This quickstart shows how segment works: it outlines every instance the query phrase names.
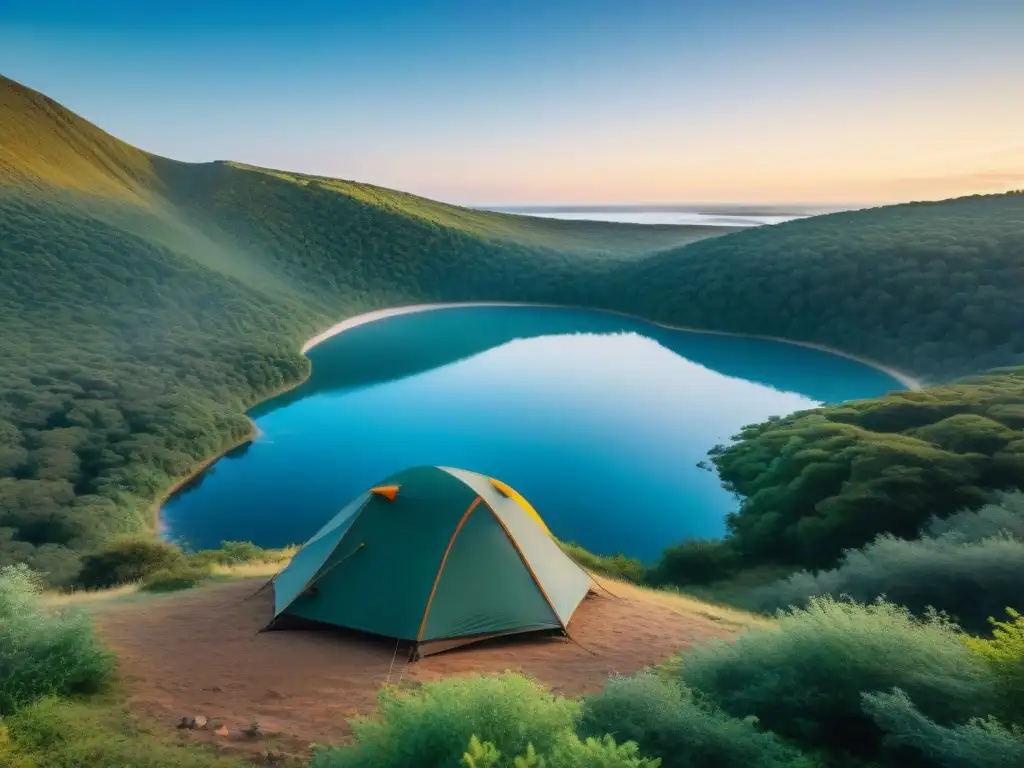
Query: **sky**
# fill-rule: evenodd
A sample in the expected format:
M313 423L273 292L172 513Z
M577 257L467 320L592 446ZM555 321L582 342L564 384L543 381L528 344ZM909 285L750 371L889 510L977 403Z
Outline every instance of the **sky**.
M701 203L871 203L940 198L1024 187L1024 0L282 0L272 3L261 0L0 0L0 73L43 92L123 140L157 154L193 162L228 159L263 166L364 181L466 205Z

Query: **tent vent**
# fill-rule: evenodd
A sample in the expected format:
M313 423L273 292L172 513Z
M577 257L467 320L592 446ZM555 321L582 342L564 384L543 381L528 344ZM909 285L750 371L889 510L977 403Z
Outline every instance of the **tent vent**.
M370 493L387 499L390 501L394 501L399 490L399 486L395 485L391 485L387 486L379 486L371 489Z

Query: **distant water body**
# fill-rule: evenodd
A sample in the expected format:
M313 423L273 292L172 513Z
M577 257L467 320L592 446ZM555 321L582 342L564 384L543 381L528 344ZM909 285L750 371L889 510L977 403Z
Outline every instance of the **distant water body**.
M439 464L483 472L509 483L534 503L556 535L603 554L619 552L651 561L667 546L690 536L719 537L725 531L724 518L738 505L712 472L697 467L712 446L729 440L743 425L828 402L875 396L904 387L888 374L852 360L813 349L778 342L677 331L614 315L584 310L515 306L443 308L389 317L353 327L311 349L312 377L301 387L261 405L250 414L261 431L258 439L220 460L166 504L161 517L165 535L195 547L214 547L224 540L250 540L267 547L302 542L353 497L395 471L414 465Z
M775 224L837 210L805 207L790 207L710 206L702 207L680 206L555 206L551 207L535 206L493 208L489 210L549 218L657 225L668 225L746 227Z

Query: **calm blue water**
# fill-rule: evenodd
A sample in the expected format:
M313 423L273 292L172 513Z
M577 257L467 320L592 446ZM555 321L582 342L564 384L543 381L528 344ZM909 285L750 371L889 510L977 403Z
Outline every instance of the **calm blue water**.
M262 436L218 463L163 508L164 535L196 547L212 547L224 540L249 540L266 547L304 541L352 497L396 470L417 464L440 464L475 470L505 480L532 501L557 536L603 554L620 552L652 561L668 545L690 536L717 537L724 532L723 516L737 506L734 498L720 487L716 474L695 467L713 445L725 442L744 425L818 404L879 395L903 387L888 375L844 358L787 344L672 331L598 312L524 307L464 307L399 316L357 327L310 351L314 374L304 386L253 411Z

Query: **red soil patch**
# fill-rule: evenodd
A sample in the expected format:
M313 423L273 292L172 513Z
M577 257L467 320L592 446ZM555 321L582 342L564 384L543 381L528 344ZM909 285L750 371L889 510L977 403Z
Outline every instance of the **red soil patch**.
M273 613L270 590L249 598L263 582L249 579L141 601L115 602L95 606L99 629L118 655L131 704L138 713L172 729L183 716L201 715L222 721L231 734L227 739L205 732L190 732L197 738L219 742L231 751L258 752L270 748L294 754L307 752L309 743L339 743L348 737L347 717L374 710L376 691L387 681L395 651L395 642L335 631L281 630L257 634ZM643 597L639 591L612 585L618 599L599 592L582 602L569 626L577 644L553 638L500 639L443 653L406 666L402 652L395 659L390 681L424 682L452 675L520 671L569 696L598 691L610 674L629 674L659 662L696 642L730 634L729 629L699 614L688 615ZM255 719L273 739L265 742L249 742L241 733Z

